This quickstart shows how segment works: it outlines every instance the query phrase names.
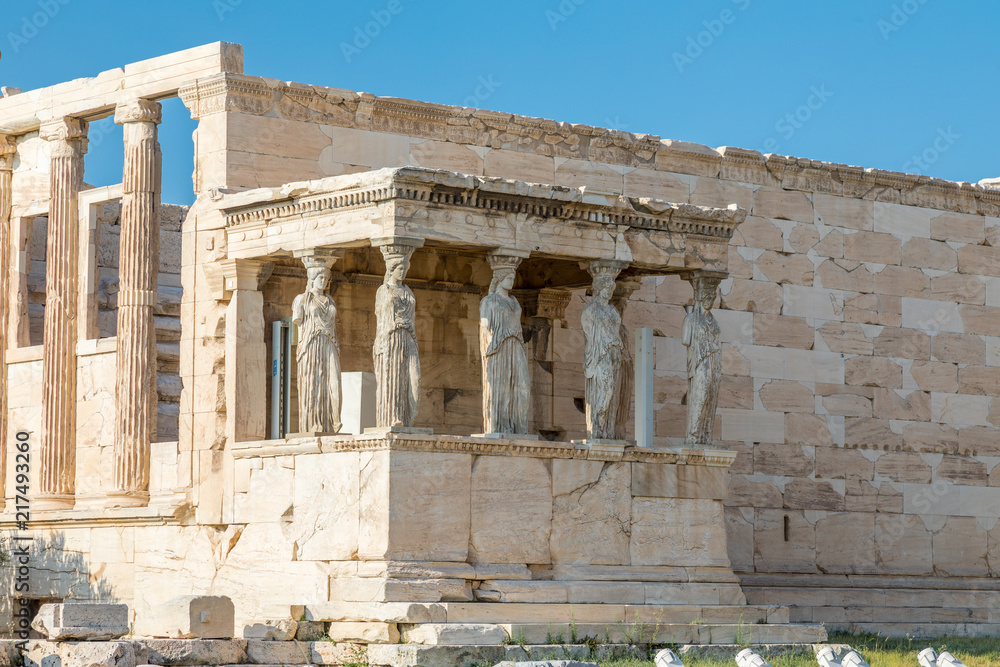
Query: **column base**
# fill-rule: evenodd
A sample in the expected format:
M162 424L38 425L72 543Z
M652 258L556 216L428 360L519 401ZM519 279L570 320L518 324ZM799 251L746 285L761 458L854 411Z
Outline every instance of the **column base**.
M75 496L71 494L52 494L48 495L37 496L31 499L30 507L32 511L47 511L68 510L73 508L75 503Z
M339 434L340 431L334 432L306 431L304 432L300 432L288 433L284 435L284 439L287 440L303 438L332 436Z
M364 428L364 435L393 433L406 434L418 434L429 435L433 434L433 429L427 428L408 427L402 426L389 426L387 427L368 427Z
M144 491L121 491L117 492L109 493L105 502L105 508L128 507L144 507L149 505L149 493Z
M505 439L506 440L529 440L536 441L540 439L540 436L531 434L499 433L477 433L470 436L476 438Z

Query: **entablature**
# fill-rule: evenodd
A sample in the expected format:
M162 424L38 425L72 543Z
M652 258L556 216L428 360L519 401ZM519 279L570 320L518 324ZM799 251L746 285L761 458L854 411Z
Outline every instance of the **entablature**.
M714 208L579 189L413 167L391 168L224 195L216 204L224 216L230 258L282 257L316 247L362 248L370 245L372 238L403 235L423 238L426 246L481 254L500 247L529 252L532 257L575 262L611 259L627 262L633 275L654 275L694 270L727 272L728 243L736 227L746 218L746 211L736 206Z

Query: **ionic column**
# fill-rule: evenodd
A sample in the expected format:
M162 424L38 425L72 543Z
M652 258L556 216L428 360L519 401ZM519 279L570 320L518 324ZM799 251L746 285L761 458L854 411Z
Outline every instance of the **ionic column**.
M75 484L76 366L79 241L78 218L78 196L82 182L88 123L68 117L42 124L40 134L42 139L50 142L50 193L47 247L43 361L43 406L40 454L39 493L33 504L34 509L67 509L73 507Z
M157 417L156 360L156 338L153 310L156 303L159 245L159 229L160 153L157 138L157 125L161 119L161 106L157 103L142 99L117 106L114 121L123 126L124 148L123 193L120 227L119 280L117 319L116 402L114 451L115 471L114 491L109 494L109 506L140 506L148 503L150 444L155 437Z
M9 289L12 250L9 228L12 199L11 181L12 177L12 164L16 147L11 137L0 134L0 506L4 495L4 490L6 465L5 465L7 417L7 373L5 357L6 348L11 344L7 337L10 306Z

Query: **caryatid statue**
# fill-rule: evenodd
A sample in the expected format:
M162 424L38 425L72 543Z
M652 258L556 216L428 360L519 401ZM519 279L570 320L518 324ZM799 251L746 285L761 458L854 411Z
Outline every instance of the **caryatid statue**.
M420 379L420 367L415 328L415 295L403 282L409 268L411 256L417 244L408 238L390 237L373 241L373 245L378 244L385 260L386 267L383 284L377 289L375 309L377 323L373 354L377 386L376 393L376 427L412 427L417 416Z
M296 348L299 413L299 432L336 433L341 429L341 370L336 329L336 308L334 300L326 290L330 281L334 256L317 254L301 257L307 272L306 291L295 298L292 305L293 322L298 326L298 343Z
M621 317L620 334L623 345L622 349L621 374L619 388L619 400L615 424L615 438L623 441L626 437L626 428L633 400L635 381L635 363L631 344L632 337L624 323L624 315L628 300L631 295L640 285L638 280L634 278L625 278L617 281L615 290L611 302Z
M616 439L616 423L621 395L622 362L625 344L621 336L621 317L610 301L614 294L617 275L624 266L622 262L611 260L601 260L588 263L588 268L593 278L592 300L583 310L581 318L585 338L584 359L586 418L588 439Z
M517 268L525 252L501 250L489 253L489 261L493 274L488 294L480 301L480 344L483 366L483 395L484 431L488 434L527 434L531 384L521 328L521 306L511 293Z
M688 383L686 445L690 447L706 447L711 446L721 375L720 327L711 312L720 278L716 276L708 276L695 273L689 278L694 290L694 304L683 321L682 342L688 348L687 359Z

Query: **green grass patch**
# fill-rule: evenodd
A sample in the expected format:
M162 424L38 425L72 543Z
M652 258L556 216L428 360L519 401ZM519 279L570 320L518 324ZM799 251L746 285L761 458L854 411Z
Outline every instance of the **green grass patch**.
M850 644L873 667L916 667L918 653L929 645L939 652L948 651L969 667L995 667L1000 664L1000 637L941 637L932 639L892 638L864 634L860 635L840 632L832 632L827 643L834 644ZM810 655L767 658L772 667L816 667L816 660ZM735 667L735 660L707 660L687 657L682 659L686 667ZM654 667L652 660L622 659L622 660L600 662L601 667Z

